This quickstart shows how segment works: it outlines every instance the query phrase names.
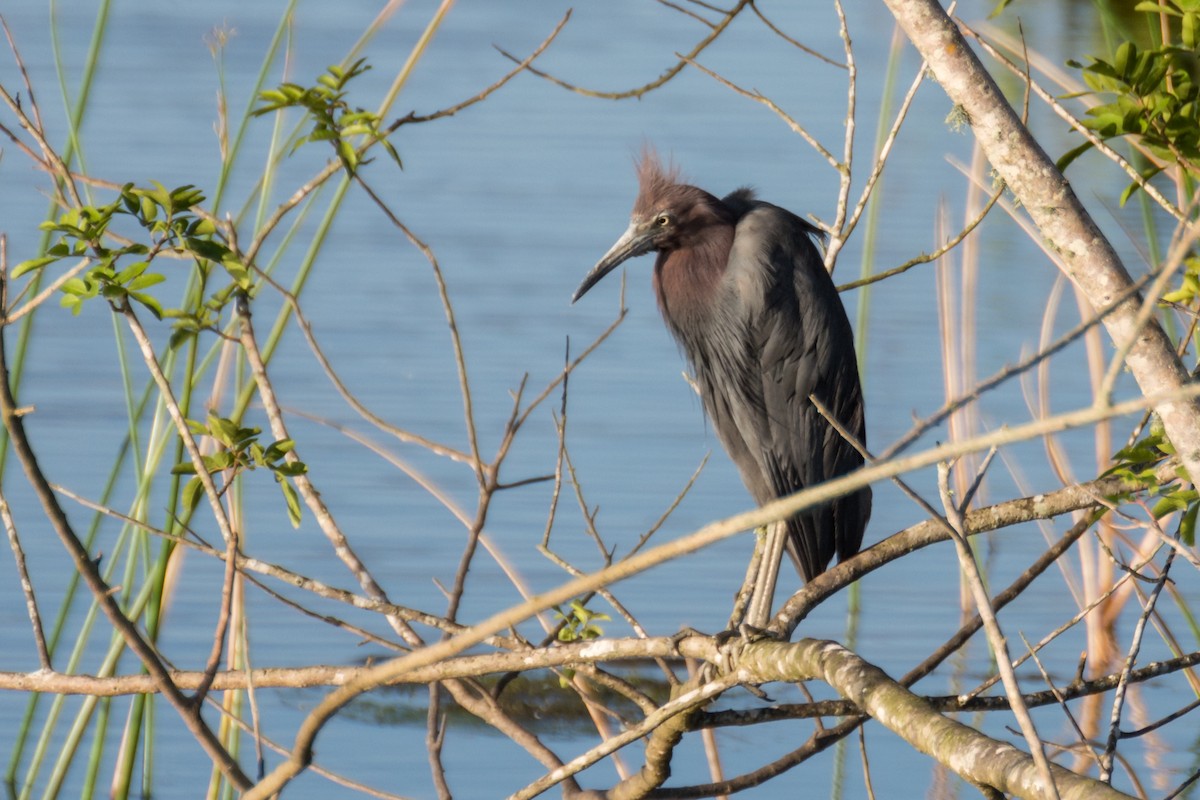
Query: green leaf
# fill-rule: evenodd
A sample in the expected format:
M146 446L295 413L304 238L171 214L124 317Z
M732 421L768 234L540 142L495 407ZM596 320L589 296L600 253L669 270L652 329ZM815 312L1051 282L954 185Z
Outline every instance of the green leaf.
M203 496L204 492L203 485L198 475L189 481L184 488L182 497L185 508L190 512L194 512Z
M143 306L154 315L157 320L161 320L163 316L163 311L161 305L155 297L141 292L129 291L127 296L136 301Z
M1196 545L1195 533L1197 517L1197 511L1200 510L1200 503L1193 502L1188 506L1187 510L1180 520L1179 527L1180 537L1183 543L1191 548Z
M287 508L289 520L294 528L299 528L302 517L302 508L299 496L289 480L285 479L278 479L279 484L284 497Z
M48 255L43 257L27 260L19 263L13 267L10 273L11 279L16 279L29 272L33 271L59 259L54 255Z
M1013 0L998 0L997 4L989 14L987 19L993 19L999 16L1011 4Z
M1093 145L1091 141L1086 141L1078 146L1068 151L1057 160L1056 165L1059 171L1064 173L1070 164L1079 157L1091 149Z
M298 460L277 465L272 468L276 474L289 477L293 477L307 473L307 465L301 461Z
M224 245L212 240L200 238L190 237L185 239L185 247L191 252L204 259L220 263L231 253L230 249Z
M283 457L286 453L293 451L295 446L294 440L289 438L273 442L264 450L264 458L269 461L273 462L278 460Z
M234 454L228 450L223 450L212 454L203 456L203 462L206 469L210 473L219 471L233 467L237 463Z
M1142 185L1133 180L1125 189L1122 193L1119 200L1120 206L1124 206L1128 200L1134 193L1142 188ZM1162 171L1163 167L1157 165L1145 170L1142 174L1143 182L1148 182L1152 177Z
M203 217L198 217L190 223L187 231L190 236L200 237L205 236L210 236L216 233L216 225L210 220Z
M147 195L140 196L140 207L141 217L144 222L152 222L157 219L160 206L154 199Z
M128 287L131 291L143 289L161 283L166 280L165 275L155 273L141 275L129 282Z
M97 287L92 283L80 278L70 278L59 288L63 292L69 295L75 295L81 298L95 296Z
M131 264L113 277L115 282L123 285L128 283L142 274L149 266L148 262L142 261Z

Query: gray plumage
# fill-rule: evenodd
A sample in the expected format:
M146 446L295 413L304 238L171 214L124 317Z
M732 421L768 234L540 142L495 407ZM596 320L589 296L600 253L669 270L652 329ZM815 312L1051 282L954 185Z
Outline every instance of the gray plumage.
M786 210L756 199L751 189L739 189L722 199L679 181L676 170L664 168L653 154L644 155L638 166L640 188L628 230L588 275L573 298L577 299L627 258L657 250L653 284L663 318L690 362L709 420L759 505L849 472L864 463L862 457L822 416L808 397L814 394L855 438L865 443L865 420L851 325L814 241L818 229ZM842 560L858 552L871 509L871 491L868 487L822 506L801 512L786 522L784 542L805 581L823 572L835 554ZM779 552L766 590L772 594Z

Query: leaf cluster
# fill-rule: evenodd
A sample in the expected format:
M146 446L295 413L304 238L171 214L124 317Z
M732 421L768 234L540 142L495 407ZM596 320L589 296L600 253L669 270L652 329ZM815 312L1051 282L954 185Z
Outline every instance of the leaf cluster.
M1115 500L1123 500L1143 492L1149 497L1157 499L1151 509L1154 519L1160 519L1170 513L1182 512L1179 525L1181 539L1189 546L1194 545L1197 514L1200 509L1200 493L1190 484L1188 476L1181 466L1176 470L1176 479L1163 482L1158 474L1164 460L1176 454L1156 418L1148 434L1118 451L1113 457L1114 465L1104 474L1122 478L1138 485L1140 489Z
M603 635L603 629L595 622L611 620L607 614L592 611L586 607L581 600L577 599L571 601L566 611L560 606L554 606L555 615L562 623L557 636L558 640L565 643L595 639Z
M1109 58L1090 57L1088 65L1071 59L1067 64L1082 71L1082 76L1092 92L1107 99L1087 110L1084 124L1104 140L1130 136L1162 162L1180 165L1195 175L1195 164L1200 158L1200 87L1194 79L1197 43L1200 33L1200 0L1164 0L1163 4L1143 1L1136 6L1137 11L1168 16L1177 22L1179 42L1165 42L1155 47L1141 48L1133 41L1123 41ZM1087 142L1070 151L1058 161L1062 170L1093 145ZM1146 169L1142 178L1150 178L1163 168L1160 164ZM1137 188L1135 183L1122 196L1123 203Z
M606 614L589 610L581 599L573 599L565 612L561 606L554 606L555 617L561 622L557 635L558 641L565 643L590 640L603 636L603 629L595 622L600 621L607 621L611 618ZM560 670L559 683L561 688L567 688L577 672L567 666Z
M294 440L288 439L275 441L265 446L260 443L261 428L244 427L227 418L210 413L205 422L187 420L193 435L211 437L217 444L216 452L203 456L203 467L209 475L228 471L231 478L245 471L263 469L270 471L283 494L289 518L294 528L300 525L302 506L297 492L290 479L307 472L307 466L299 460L287 460L286 455L294 450ZM187 509L194 510L203 496L203 484L193 463L187 460L172 467L172 474L190 474L195 476L184 487L183 500Z
M63 282L61 305L78 314L87 300L102 296L116 308L133 302L150 311L157 319L173 318L172 347L201 330L215 328L220 313L234 292L252 290L251 273L232 249L218 239L215 224L198 209L206 198L198 188L187 185L168 190L156 181L149 188L125 184L114 200L106 204L73 208L39 226L55 238L43 256L18 263L11 272L13 280L68 258L83 258L93 262L84 272ZM214 265L219 265L229 280L222 288L191 308L164 308L160 300L145 290L166 280L164 273L150 270L151 263L165 253L192 260L206 280ZM146 232L145 241L130 241L109 230L114 219L119 216L130 218Z
M348 83L371 68L364 59L358 59L347 69L333 64L308 87L286 81L275 88L258 93L261 104L252 113L257 116L289 108L299 108L304 110L313 123L308 133L296 139L292 147L292 152L308 142L326 141L331 143L338 157L349 172L355 172L361 161L361 151L355 142L356 137L365 137L369 143L381 145L397 164L402 166L398 153L387 138L388 132L381 129L381 117L360 107L351 106L346 99Z

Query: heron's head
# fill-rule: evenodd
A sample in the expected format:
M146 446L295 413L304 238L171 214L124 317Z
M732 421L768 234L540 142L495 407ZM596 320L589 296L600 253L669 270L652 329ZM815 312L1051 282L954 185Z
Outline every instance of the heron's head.
M698 188L681 182L675 165L664 167L654 152L647 149L638 162L639 193L632 212L629 226L617 241L590 271L572 297L573 304L610 272L626 260L654 251L672 250L687 245L690 239L702 234L703 229L715 220L724 221L725 210L718 199Z

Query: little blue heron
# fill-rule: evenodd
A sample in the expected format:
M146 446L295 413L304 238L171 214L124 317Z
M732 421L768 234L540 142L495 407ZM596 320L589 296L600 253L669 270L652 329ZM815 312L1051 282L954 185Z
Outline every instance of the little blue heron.
M575 302L624 260L657 250L652 282L662 316L689 361L707 415L755 501L760 505L851 471L864 463L860 454L813 405L810 394L859 442L865 443L865 421L852 330L840 298L814 242L818 229L786 210L756 199L753 191L742 187L722 199L681 181L676 167L664 167L654 153L646 152L637 165L639 189L628 229L587 275L571 301ZM870 487L799 513L770 529L745 622L763 628L769 619L780 560L785 546L806 582L824 571L835 554L842 560L858 552L871 509Z

